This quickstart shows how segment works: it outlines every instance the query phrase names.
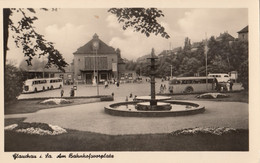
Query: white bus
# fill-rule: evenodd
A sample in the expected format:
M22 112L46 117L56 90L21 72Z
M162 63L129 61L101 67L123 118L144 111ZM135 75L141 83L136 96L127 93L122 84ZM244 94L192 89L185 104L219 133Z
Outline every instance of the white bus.
M210 91L215 90L216 86L216 82L214 77L179 77L177 78L171 79L169 82L169 92L174 94L183 93L204 92L206 92Z
M210 77L215 77L216 78L218 82L229 82L227 81L231 79L229 75L225 73L211 73L207 75Z
M63 82L61 78L42 78L40 79L29 79L25 81L23 88L23 93L28 93L42 91L53 89L60 88L64 87L63 86Z

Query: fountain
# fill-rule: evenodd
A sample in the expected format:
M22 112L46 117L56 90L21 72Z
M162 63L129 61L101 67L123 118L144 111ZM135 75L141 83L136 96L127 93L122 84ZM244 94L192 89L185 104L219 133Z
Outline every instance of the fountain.
M111 115L122 116L147 117L164 117L173 116L190 115L204 112L205 111L205 107L195 103L171 100L171 97L161 96L156 96L155 85L155 61L157 58L154 53L154 49L152 49L151 56L152 57L148 58L151 62L150 76L151 90L151 96L142 96L136 97L136 101L126 102L115 103L105 107L105 112Z
M170 103L158 102L159 101L168 100L172 98L170 97L157 96L157 98L156 99L155 82L155 60L158 59L155 55L154 50L155 49L152 49L151 56L150 58L146 58L151 60L150 76L151 80L150 79L151 87L151 96L145 96L137 97L137 100L143 101L147 101L148 102L138 103L137 102L136 109L139 110L151 110L155 111L166 110L171 110L172 107L171 107Z

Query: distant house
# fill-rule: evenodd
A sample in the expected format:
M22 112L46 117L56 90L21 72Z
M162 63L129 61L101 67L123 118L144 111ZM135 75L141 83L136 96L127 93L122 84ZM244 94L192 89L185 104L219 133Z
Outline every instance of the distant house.
M234 41L236 39L227 32L223 32L225 33L221 33L216 39L216 41L221 41L226 40L230 42L230 41Z
M71 64L64 68L65 72L63 72L59 70L54 66L53 66L49 68L45 68L45 66L46 62L40 61L38 61L40 60L35 58L32 62L32 66L28 66L26 62L22 62L19 67L21 70L25 71L25 74L27 79L40 78L48 78L59 77L63 79L64 83L69 80L72 81L73 73L73 65Z
M84 45L82 47L78 48L76 52L73 53L74 57L74 78L78 81L80 81L89 84L95 83L96 81L101 82L105 81L106 80L118 79L120 75L119 72L121 72L124 67L124 63L123 60L120 55L113 47L109 46L101 40L100 40L98 35L94 34L93 38Z
M135 79L136 81L137 75L135 71L126 71L123 73L121 73L120 80L123 82L133 82Z
M244 41L248 41L248 26L245 27L241 30L237 32L238 34L238 39Z
M147 55L142 56L136 59L138 60L135 60L139 63L145 63L149 60L146 59L149 58L151 54L147 54Z
M158 56L159 58L172 55L177 55L178 53L179 52L180 52L182 48L181 47L177 47L171 50L163 50Z

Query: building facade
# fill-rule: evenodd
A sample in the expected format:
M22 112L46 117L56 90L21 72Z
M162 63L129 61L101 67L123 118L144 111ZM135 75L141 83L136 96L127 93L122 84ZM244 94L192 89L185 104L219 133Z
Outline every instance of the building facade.
M241 30L237 32L238 34L238 39L244 41L248 41L248 26L245 27Z
M120 55L120 50L116 51L113 47L109 46L106 44L101 40L99 38L97 34L95 34L91 40L83 46L77 49L77 51L73 53L74 57L74 79L79 82L82 82L88 84L93 84L97 82L103 82L109 80L118 80L119 75L120 71L122 71L124 63L122 63L122 59Z

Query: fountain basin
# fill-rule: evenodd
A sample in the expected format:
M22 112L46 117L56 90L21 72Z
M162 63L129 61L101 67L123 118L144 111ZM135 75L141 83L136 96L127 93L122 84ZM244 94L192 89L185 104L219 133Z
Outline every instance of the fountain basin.
M151 101L151 96L138 96L137 95L136 100L141 101ZM156 101L160 101L169 100L171 99L171 97L163 96L156 96L154 100Z
M202 113L205 111L205 107L195 103L191 102L176 101L172 100L166 100L168 101L164 101L164 103L169 103L172 108L169 110L159 110L153 111L155 110L138 110L137 111L136 106L139 102L135 101L114 103L104 108L105 112L106 113L115 116L137 117L167 117L184 116L197 114Z
M157 104L155 105L150 105L150 102L140 102L142 103L137 103L136 105L136 109L138 110L142 110L149 111L147 110L158 111L167 110L171 110L172 107L170 103L161 102L157 102Z

